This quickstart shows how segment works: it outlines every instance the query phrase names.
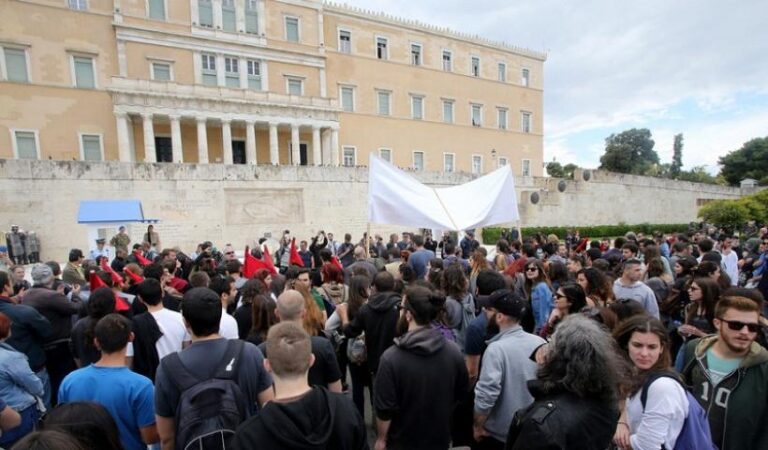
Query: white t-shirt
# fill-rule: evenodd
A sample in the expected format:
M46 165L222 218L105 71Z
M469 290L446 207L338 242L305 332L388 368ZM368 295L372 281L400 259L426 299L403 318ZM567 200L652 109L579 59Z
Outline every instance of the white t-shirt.
M722 253L722 265L724 268L724 270L730 278L731 286L737 286L738 282L739 273L738 264L738 257L733 250L729 250L727 254Z
M236 320L223 309L220 324L219 334L223 337L227 339L238 339L239 337L238 326Z
M158 358L161 359L171 353L181 351L183 342L192 340L186 328L181 314L165 308L159 311L151 312L157 323L160 330L163 334L156 343L156 347L158 354Z
M645 410L643 411L641 400L641 389L627 401L627 412L630 430L630 441L633 450L658 450L663 444L666 449L673 449L688 413L688 399L682 386L676 381L667 377L662 377L657 379L649 386Z

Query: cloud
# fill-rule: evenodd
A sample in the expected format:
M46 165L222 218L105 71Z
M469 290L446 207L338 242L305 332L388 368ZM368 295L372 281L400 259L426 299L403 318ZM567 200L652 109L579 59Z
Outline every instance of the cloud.
M768 13L768 1L749 1L733 4L716 0L650 0L642 2L539 0L532 2L513 2L509 0L348 0L350 4L366 7L537 50L547 51L549 56L544 69L544 95L545 157L559 156L594 166L598 164L604 137L612 132L635 127L659 128L653 133L660 145L677 132L684 132L686 141L697 145L696 158L683 158L686 167L702 160L712 164L729 149L738 148L744 140L766 134L766 128L750 110L744 111L741 97L756 96L763 99L762 110L768 109L768 60L765 56L768 28L763 24ZM737 120L705 120L724 111L748 117ZM595 132L591 143L580 141L590 131ZM675 129L663 125L664 121L674 121Z

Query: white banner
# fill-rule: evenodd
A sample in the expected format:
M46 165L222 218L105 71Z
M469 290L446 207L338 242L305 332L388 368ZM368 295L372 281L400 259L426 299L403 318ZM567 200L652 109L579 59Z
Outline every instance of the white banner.
M369 167L369 221L374 223L449 230L461 230L512 222L519 220L519 215L513 175L510 166L504 166L489 174L465 184L443 188L432 188L421 183L408 174L371 153Z

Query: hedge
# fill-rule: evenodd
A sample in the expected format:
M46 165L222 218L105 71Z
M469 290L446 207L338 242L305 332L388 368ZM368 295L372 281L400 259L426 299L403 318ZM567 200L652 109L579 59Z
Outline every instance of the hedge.
M555 234L561 239L565 239L567 232L574 229L579 230L581 237L588 237L594 239L599 239L605 237L611 237L622 236L631 231L637 233L642 233L650 237L654 232L669 233L675 233L688 232L690 224L649 224L626 225L573 226L565 227L524 227L520 230L525 238L539 232L544 235ZM488 244L492 244L498 241L503 231L510 228L489 227L482 230L482 238L484 243Z

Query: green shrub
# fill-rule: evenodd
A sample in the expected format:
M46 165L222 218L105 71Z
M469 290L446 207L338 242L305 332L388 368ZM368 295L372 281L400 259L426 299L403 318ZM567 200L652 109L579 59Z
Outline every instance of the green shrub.
M555 234L561 239L565 239L568 230L578 229L582 238L599 239L605 237L611 237L622 236L631 231L637 233L642 233L650 237L654 232L669 233L678 233L688 231L689 224L649 224L645 224L627 225L626 224L612 225L586 226L550 227L523 227L521 230L524 238L539 232L544 235ZM482 241L487 244L492 244L498 241L503 231L509 228L491 227L482 229Z

